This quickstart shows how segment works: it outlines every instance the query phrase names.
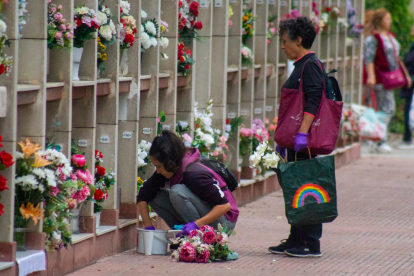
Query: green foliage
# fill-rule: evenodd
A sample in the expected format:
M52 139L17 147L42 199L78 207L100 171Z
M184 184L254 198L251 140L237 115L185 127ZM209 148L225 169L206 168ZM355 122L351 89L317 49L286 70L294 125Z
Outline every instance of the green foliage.
M162 123L164 123L166 119L165 115L164 110L162 110L159 115L158 118L157 134L159 135L162 134L163 128Z

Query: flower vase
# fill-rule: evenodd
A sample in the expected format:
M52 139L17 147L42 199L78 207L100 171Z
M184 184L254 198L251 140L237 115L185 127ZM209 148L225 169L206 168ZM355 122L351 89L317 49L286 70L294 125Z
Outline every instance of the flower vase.
M79 48L73 47L73 65L72 76L72 80L77 81L79 81L79 70L82 56L83 52L83 48Z
M119 68L120 72L120 77L123 77L127 75L128 73L128 60L127 49L121 49L120 52L120 64Z
M79 203L74 209L70 210L70 216L71 214L70 222L72 229L73 234L76 234L80 233L79 224L79 218L81 209L83 205L83 203Z
M17 247L17 251L26 251L26 244L25 246L26 238L26 233L28 232L28 228L14 228L14 240L16 243Z
M100 224L100 222L101 212L97 212L99 213L94 213L94 215L96 218L96 229L99 228Z

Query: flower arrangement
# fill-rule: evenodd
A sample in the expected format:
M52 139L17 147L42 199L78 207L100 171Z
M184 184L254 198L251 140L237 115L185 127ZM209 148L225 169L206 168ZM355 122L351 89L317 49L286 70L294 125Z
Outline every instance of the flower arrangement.
M142 140L138 146L138 157L137 155L138 161L138 170L139 172L143 172L144 175L145 173L145 167L146 165L151 163L149 157L149 151L152 145L151 143L146 141L147 140Z
M186 236L178 239L174 242L180 245L177 250L174 251L171 256L173 261L205 263L216 261L223 261L228 260L228 255L234 252L228 249L227 242L229 237L235 234L233 230L228 231L219 224L218 225L218 230L216 230L210 226L206 225L200 227L200 229L191 231L188 237Z
M184 142L186 147L190 147L193 140L192 139L187 133L187 132L191 130L190 125L189 127L188 122L180 121L176 123L176 134L179 136L183 138Z
M85 40L93 39L92 34L96 32L100 27L101 22L98 19L95 11L85 6L81 5L76 7L74 13L74 20L75 24L74 31L74 47L79 48L83 48Z
M119 37L121 49L127 49L133 46L134 42L134 36L137 32L136 27L136 21L133 16L129 15L130 8L130 4L129 2L125 0L121 0L121 4L120 11L121 15L120 18L120 22L122 26L120 30L120 39Z
M168 31L168 23L164 21L160 20L160 25L155 19L148 19L141 23L141 51L144 52L148 49L152 47L156 47L158 43L157 42L157 38L159 38L159 42L161 47L165 49L169 46L169 41L167 37L161 36ZM161 53L161 57L164 59L168 59L168 57L165 53ZM142 10L144 17L141 19L146 19L148 15Z
M242 64L243 66L250 65L253 63L253 55L252 50L248 47L244 45L243 45L241 49Z
M107 173L104 167L100 166L103 161L103 154L97 150L95 150L95 180L93 197L94 205L94 213L98 213L102 211L103 207L101 205L108 197L108 192L115 183L115 172L114 174L110 168Z
M57 5L50 2L48 4L48 48L51 49L55 48L55 47L59 49L64 48L70 49L72 46L72 41L73 37L72 26L70 23L66 23L66 19L64 19L61 12L62 8L62 5Z
M242 36L242 41L244 45L248 39L253 37L255 29L254 31L253 27L254 21L255 21L257 16L253 16L252 13L252 9L248 9L250 10L244 10L244 12L242 20L242 27L243 31Z
M362 33L364 28L363 24L362 24L357 21L355 8L352 6L352 2L349 0L347 0L347 17L349 29L348 30L348 36L350 36L352 38L358 39Z
M198 36L197 30L201 30L203 27L202 21L196 21L199 14L199 2L192 0L179 0L179 9L178 18L179 36L180 40L185 42L190 45L192 39L196 38L197 40Z
M85 159L84 155L78 153L78 149L75 147L73 141L72 144L71 153L72 157L71 160L71 164L73 168L74 174L70 175L72 179L77 182L76 188L74 192L71 196L71 199L69 203L69 209L74 209L78 205L83 202L89 198L90 199L94 196L93 191L94 193L94 178L92 174L89 169L87 169L88 166Z
M267 41L268 45L270 43L270 39L276 35L277 34L277 30L274 23L275 19L277 19L277 15L273 15L269 14L268 18L267 29Z
M283 18L282 20L292 19L296 19L300 17L301 16L300 12L296 9L293 9L289 12L291 13L286 13Z
M25 17L25 13L29 12L26 10L27 2L26 0L19 0L19 7L18 5L19 11L18 9L19 21L18 25L19 27L19 37L21 37L20 33L23 27L26 23Z
M112 14L111 10L107 6L100 4L98 8L97 17L101 24L99 28L97 42L98 46L97 59L97 65L99 70L104 71L106 67L102 64L107 60L107 55L106 51L108 46L116 42L116 32L117 34L116 27L114 21L116 22L116 18Z
M6 23L2 20L0 18L0 75L4 74L8 75L9 72L11 72L12 65L13 61L12 57L5 54L3 50L5 46L11 47L11 43L6 34L7 27Z
M227 139L229 139L233 133L235 133L238 129L243 123L245 119L244 117L236 117L232 119L226 119L225 132L224 134Z
M239 145L239 149L240 155L245 156L250 152L252 148L252 144L254 137L254 133L251 128L242 127L239 132L239 140L240 138Z
M178 46L178 52L177 56L178 62L178 72L183 74L184 76L188 75L191 69L191 66L195 63L194 59L191 58L192 53L190 49L185 47L184 43L179 41Z
M231 21L231 17L235 14L234 13L231 5L229 5L229 19L228 24L229 28L231 28L233 24L232 19Z
M316 2L312 2L312 9L310 17L311 21L312 21L315 28L316 34L318 34L320 30L319 21L319 11L317 9L317 4Z
M280 161L284 163L283 158L280 157L280 156L274 149L269 146L267 141L264 142L259 144L256 148L255 152L249 157L250 167L254 169L255 168L259 167L259 168L261 172L263 176L266 170L267 169L273 168L277 168L277 167Z
M13 165L14 163L12 155L11 155L4 150L0 152L0 170L4 170L9 167ZM0 175L0 200L1 198L1 192L5 191L3 190L8 190L7 183L7 179L4 177ZM0 202L0 217L4 212L4 204L3 206ZM1 145L2 140L2 136L0 134L0 147L3 147L2 143Z
M252 151L250 150L256 148L259 144L260 143L268 141L270 136L266 128L263 123L260 119L254 119L253 122L252 127L251 129L247 128L244 127L240 129L240 141L239 146L240 154L243 156L247 155L247 154Z

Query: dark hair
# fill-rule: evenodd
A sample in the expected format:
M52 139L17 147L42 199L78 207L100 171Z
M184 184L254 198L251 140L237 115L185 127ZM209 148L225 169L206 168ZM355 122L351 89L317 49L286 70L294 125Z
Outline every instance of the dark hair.
M149 156L151 156L161 163L162 163L165 169L170 172L176 173L180 167L186 151L186 148L181 138L180 138L174 133L168 130L163 130L161 135L154 138L152 145L149 152Z
M316 31L314 26L312 22L309 18L305 17L300 17L296 19L290 19L284 20L280 22L279 31L279 36L282 37L284 33L288 33L287 34L290 40L295 41L300 37L302 38L302 46L306 49L310 49L313 43L316 36Z

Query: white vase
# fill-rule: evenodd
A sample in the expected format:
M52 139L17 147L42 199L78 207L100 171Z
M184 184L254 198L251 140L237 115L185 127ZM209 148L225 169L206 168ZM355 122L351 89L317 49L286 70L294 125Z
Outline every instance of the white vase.
M120 72L120 77L123 77L127 75L128 73L128 60L127 49L121 49L120 52L120 64L119 68Z
M78 81L79 79L79 69L82 56L83 50L83 48L79 48L73 47L73 65L72 76L72 80Z
M96 229L100 226L100 222L101 212L97 212L99 213L94 213L94 215L96 218Z

